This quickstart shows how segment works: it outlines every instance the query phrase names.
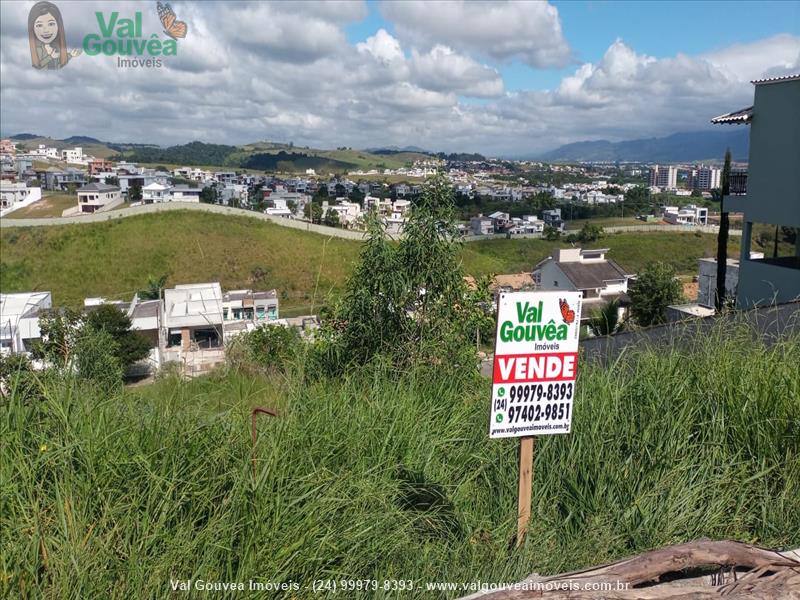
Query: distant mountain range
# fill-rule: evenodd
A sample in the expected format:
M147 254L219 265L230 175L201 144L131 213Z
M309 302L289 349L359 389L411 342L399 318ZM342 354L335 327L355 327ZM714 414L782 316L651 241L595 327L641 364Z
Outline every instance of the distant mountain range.
M706 131L678 133L665 137L612 142L605 140L577 142L565 145L544 154L536 156L538 160L554 162L625 161L658 162L684 162L716 160L721 161L724 157L726 148L730 147L733 160L744 161L748 160L749 137L749 128L745 126L731 126L725 131Z

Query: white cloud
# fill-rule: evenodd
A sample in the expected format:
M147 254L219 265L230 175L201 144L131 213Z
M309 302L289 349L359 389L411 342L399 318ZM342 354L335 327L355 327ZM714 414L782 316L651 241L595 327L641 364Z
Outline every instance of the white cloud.
M401 40L423 48L431 48L441 43L457 50L504 60L519 59L533 67L563 67L571 61L571 51L563 35L558 10L547 2L499 1L484 2L459 0L446 1L436 0L423 1L409 0L401 2L384 2L381 6L382 13L394 23Z
M179 18L189 23L189 36L179 42L179 55L160 69L119 69L114 58L81 56L59 71L42 72L32 69L25 27L29 4L0 2L2 34L0 41L0 128L4 134L31 132L63 137L82 133L111 141L131 141L173 144L196 140L232 144L267 139L320 147L416 145L436 150L480 151L489 154L530 154L580 139L626 139L706 128L711 117L749 104L754 94L748 80L800 65L800 37L781 35L696 56L650 57L617 39L597 61L579 66L551 90L506 91L502 76L485 56L533 56L531 47L511 54L474 35L478 47L458 42L472 26L471 7L457 6L466 16L460 32L431 37L432 25L419 38L405 37L396 21L397 36L382 28L359 44L348 44L343 28L366 15L363 3L315 4L182 3L172 2ZM92 12L107 9L105 3L60 3L71 41L98 28ZM145 34L160 30L154 7L143 14ZM142 4L130 2L113 5L122 15L141 10ZM433 4L427 17L433 21L445 9ZM489 30L494 29L490 6L485 18ZM499 5L502 14L524 9ZM479 102L462 100L465 96L485 99ZM509 28L510 40L518 29Z

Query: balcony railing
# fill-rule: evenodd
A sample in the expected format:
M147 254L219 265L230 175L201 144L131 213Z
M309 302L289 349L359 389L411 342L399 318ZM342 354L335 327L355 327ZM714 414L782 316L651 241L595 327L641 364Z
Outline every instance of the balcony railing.
M747 171L731 171L729 179L729 193L732 195L742 195L746 194L747 184L747 179L748 175Z

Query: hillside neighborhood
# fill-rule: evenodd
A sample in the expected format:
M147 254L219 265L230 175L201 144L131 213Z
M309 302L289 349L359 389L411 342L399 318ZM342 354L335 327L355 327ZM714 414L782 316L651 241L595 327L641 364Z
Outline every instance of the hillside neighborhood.
M367 215L376 215L389 234L400 235L425 183L354 182L354 175L325 178L310 174L289 176L181 167L168 170L85 156L80 147L61 150L41 145L32 151L18 150L13 140L2 140L2 201L4 225L14 224L8 215L44 201L51 192L74 192L76 204L63 210L62 217L102 213L128 206L168 203L209 203L261 212L271 216L357 230L365 228ZM581 292L586 310L582 316L586 335L593 335L589 324L595 311L613 302L620 323L628 318L630 283L638 278L618 265L608 248L585 247L600 238L600 230L567 231L567 212L581 205L624 204L626 191L641 190L648 194L672 193L674 198L707 199L720 185L720 169L701 165L690 168L663 164L631 171L648 178L647 187L633 183L612 184L602 175L586 183L566 183L556 186L497 183L497 175L508 170L501 161L454 162L436 161L456 196L523 206L528 199L545 198L545 207L536 214L511 215L514 208L475 215L458 227L466 240L485 237L565 239L573 244L528 267L528 277L494 290L533 289ZM784 256L772 255L751 249L754 223L768 223L776 227L797 227L800 204L776 190L800 188L791 164L798 147L776 155L774 140L784 135L786 121L798 118L792 110L800 79L793 77L757 82L755 107L715 118L714 123L750 125L751 146L748 170L731 171L729 195L722 198L726 210L742 213L741 251L739 257L726 257L724 293L739 308L795 301L800 295L800 242L795 238L793 252ZM136 368L155 373L163 363L176 359L192 373L221 361L227 340L262 323L296 327L309 335L319 316L309 315L289 320L278 318L278 292L235 290L223 293L219 283L185 284L163 290L160 298L109 301L131 319L131 326L152 340L150 358ZM2 352L29 352L39 336L38 314L58 306L59 299L40 291L2 292ZM667 306L666 321L714 315L718 309L717 259L698 255L691 301ZM654 214L639 215L643 228L659 221L663 228L704 228L710 224L709 207L687 204L655 206ZM550 173L592 175L597 167L549 165ZM102 298L86 298L85 311L108 301ZM434 165L428 161L414 167L432 176ZM51 159L69 164L66 168L42 167Z

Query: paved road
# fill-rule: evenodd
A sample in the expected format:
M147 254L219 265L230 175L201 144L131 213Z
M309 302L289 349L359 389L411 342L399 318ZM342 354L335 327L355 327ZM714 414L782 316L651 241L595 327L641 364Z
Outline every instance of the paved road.
M308 223L304 221L283 218L248 210L203 203L169 202L171 203L142 205L81 216L34 218L0 218L0 228L15 227L50 226L104 222L112 220L147 214L178 210L194 210L229 215L244 216L274 223L286 227L308 231L328 236L354 240L361 240L364 236L364 232L329 227ZM718 226L633 225L629 226L606 227L603 231L607 233L630 232L658 232L681 233L700 231L706 233L718 233ZM465 236L464 241L469 242L493 239L505 239L506 235L492 235L490 236ZM538 235L516 235L511 239L532 238L542 237ZM741 230L730 230L730 236L741 236Z

